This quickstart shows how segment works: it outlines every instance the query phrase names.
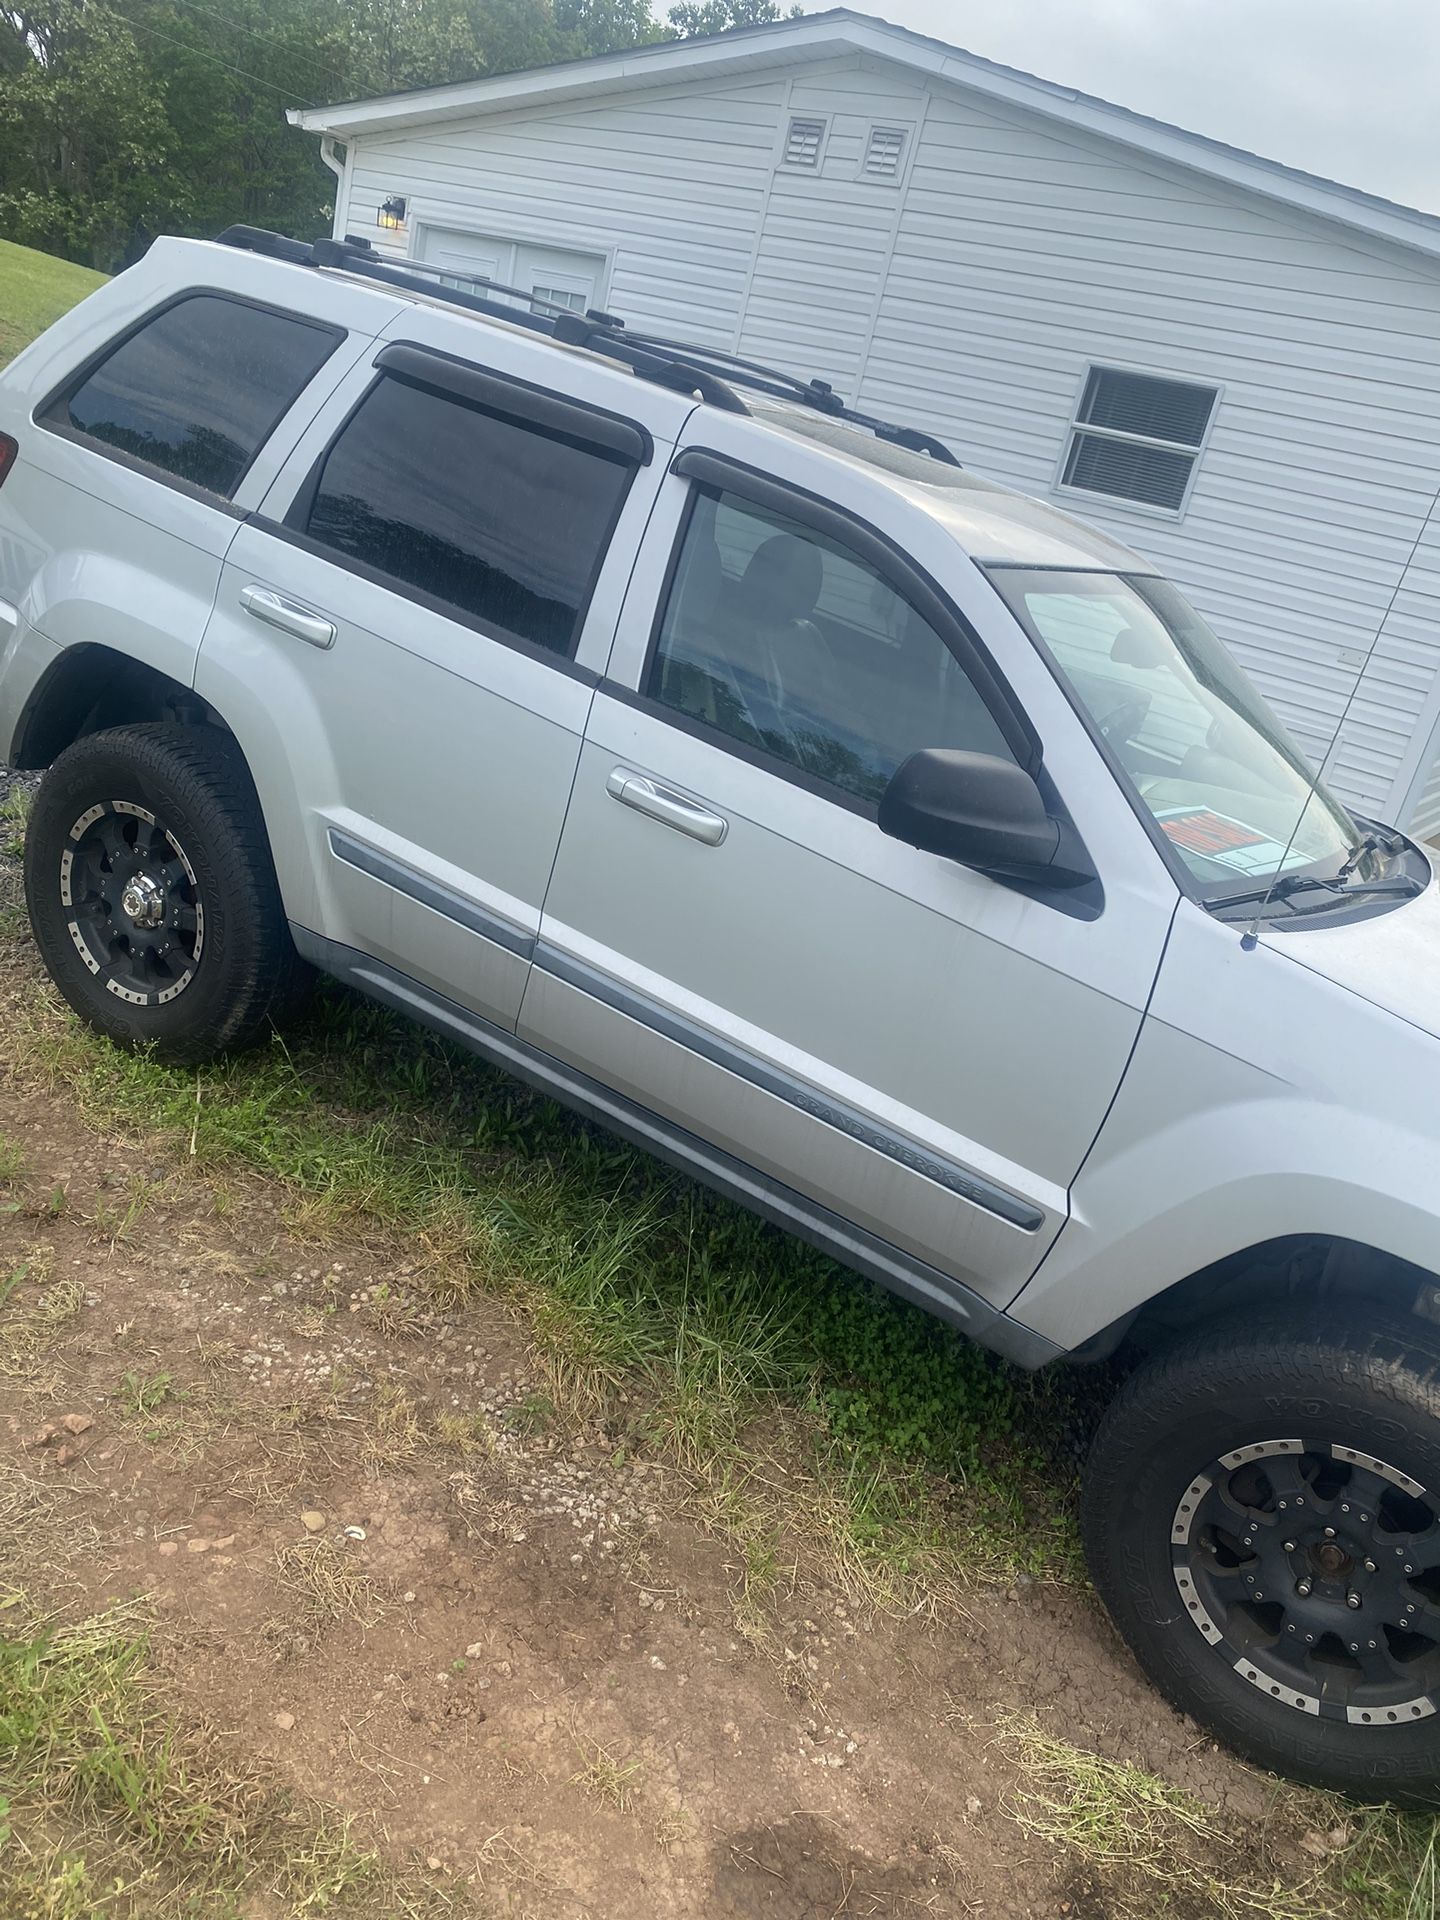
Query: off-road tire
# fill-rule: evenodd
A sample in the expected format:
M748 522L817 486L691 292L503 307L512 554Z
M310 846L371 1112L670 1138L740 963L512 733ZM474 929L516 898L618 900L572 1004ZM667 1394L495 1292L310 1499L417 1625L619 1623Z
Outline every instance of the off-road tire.
M1440 1330L1403 1313L1327 1311L1307 1326L1272 1323L1202 1331L1142 1365L1125 1383L1103 1420L1090 1453L1082 1502L1082 1534L1094 1582L1138 1661L1169 1701L1247 1759L1291 1777L1365 1798L1428 1806L1440 1799L1440 1530L1428 1537L1421 1509L1440 1512ZM1352 1635L1369 1672L1401 1649L1402 1674L1393 1700L1335 1660L1347 1660ZM1400 1634L1396 1616L1419 1633Z
M260 808L244 758L232 737L217 728L144 723L92 734L63 751L44 776L26 828L25 885L31 924L45 966L68 1003L88 1024L125 1048L152 1050L156 1058L176 1064L195 1064L251 1043L291 1009L309 981L290 938ZM94 812L93 832L146 832L165 858L153 867L160 884L145 881L165 912L164 876L176 876L184 892L189 947L197 947L196 921L204 936L192 958L184 948L154 983L170 995L150 991L139 962L120 974L121 986L106 985L103 944L78 918L78 871L84 837L76 827ZM104 930L136 932L113 899L104 907ZM110 857L102 847L94 857L104 866Z

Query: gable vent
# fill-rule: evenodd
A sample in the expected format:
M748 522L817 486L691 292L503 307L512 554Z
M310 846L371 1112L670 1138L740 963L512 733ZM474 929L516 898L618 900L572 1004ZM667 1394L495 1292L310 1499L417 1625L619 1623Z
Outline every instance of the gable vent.
M822 119L796 117L790 121L785 145L784 156L786 165L813 169L818 167L827 123Z
M878 179L893 180L898 177L903 161L907 136L904 129L876 126L871 129L864 162L863 170L866 175Z

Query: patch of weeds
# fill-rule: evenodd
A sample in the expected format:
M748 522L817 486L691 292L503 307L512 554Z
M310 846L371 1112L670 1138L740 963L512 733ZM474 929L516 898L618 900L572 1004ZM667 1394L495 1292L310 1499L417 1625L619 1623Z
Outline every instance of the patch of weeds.
M557 1416L556 1404L548 1394L531 1391L506 1413L507 1424L517 1433L528 1438L541 1438L554 1427Z
M46 1285L31 1299L22 1298L20 1289L46 1280L46 1256L36 1251L20 1270L12 1270L5 1297L9 1307L0 1321L0 1376L35 1386L43 1384L43 1357L61 1333L81 1312L86 1301L83 1281L71 1275Z
M811 1249L687 1182L500 1074L393 1016L335 989L290 1042L190 1074L106 1047L31 996L15 1003L9 1051L37 1072L68 1084L94 1118L153 1128L185 1141L202 1173L236 1162L280 1180L319 1232L358 1218L404 1234L421 1249L421 1281L432 1300L452 1300L477 1287L507 1290L527 1307L546 1372L547 1398L564 1418L648 1409L652 1437L689 1471L709 1477L745 1460L754 1432L779 1408L810 1421L827 1474L846 1489L816 1537L837 1540L850 1514L857 1530L845 1552L875 1559L879 1541L907 1528L900 1509L914 1497L921 1533L941 1524L967 1546L962 1563L999 1576L1069 1577L1078 1563L1071 1513L1076 1463L1098 1394L1091 1380L1025 1376L980 1351L954 1330L833 1265Z
M681 1808L677 1806L666 1809L658 1818L653 1825L653 1833L656 1845L669 1854L672 1848L688 1838L693 1829L691 1817Z
M1356 1901L1367 1920L1433 1920L1440 1911L1440 1820L1433 1816L1402 1813L1390 1808L1356 1808L1338 1801L1333 1804L1337 1820L1346 1823L1355 1836L1340 1856L1337 1875L1341 1888Z
M280 1585L298 1602L309 1624L319 1627L331 1626L347 1620L368 1628L378 1623L382 1612L370 1580L350 1549L328 1539L313 1539L282 1546L276 1554Z
M600 1803L618 1812L626 1812L638 1795L638 1784L642 1770L639 1761L622 1762L609 1750L597 1742L577 1740L576 1747L582 1764L571 1780Z
M373 1469L397 1468L413 1456L424 1437L420 1418L414 1403L404 1388L393 1382L383 1382L377 1387L372 1403L366 1412L362 1453L365 1462Z
M28 786L15 785L0 802L0 856L18 860L23 856L25 829L33 803L33 793Z
M182 1733L167 1717L149 1671L144 1623L136 1604L121 1606L93 1619L61 1622L41 1617L30 1603L12 1594L0 1640L0 1769L6 1781L6 1845L0 1849L0 1910L21 1920L84 1920L116 1910L160 1917L235 1912L262 1900L293 1916L342 1911L382 1877L377 1855L360 1844L348 1824L299 1799L221 1750L212 1736L192 1728Z
M20 1175L24 1166L24 1154L20 1146L3 1135L0 1135L0 1185L13 1183Z
M111 1202L102 1203L95 1211L94 1226L99 1236L110 1241L112 1248L128 1239L156 1193L154 1183L142 1176L134 1176L128 1183L122 1196ZM60 1196L60 1208L64 1205L63 1190L57 1189Z
M1045 1731L1034 1714L1014 1714L999 1722L998 1739L1021 1773L1005 1809L1026 1831L1064 1849L1100 1876L1108 1911L1120 1920L1145 1920L1164 1912L1202 1913L1220 1920L1435 1920L1437 1885L1437 1820L1354 1806L1333 1796L1278 1786L1262 1829L1251 1833L1187 1793L1128 1762L1108 1760Z
M366 1304L366 1314L377 1330L389 1338L417 1337L424 1329L427 1317L419 1302L411 1295L392 1288L388 1282L380 1282L371 1289Z
M183 1401L186 1397L185 1391L175 1388L173 1377L169 1372L161 1371L147 1377L128 1369L122 1377L117 1391L122 1409L131 1419L144 1420L169 1401Z
M445 1412L438 1415L436 1421L436 1434L439 1444L457 1452L463 1457L492 1456L496 1446L494 1429L489 1417L483 1413L473 1411L464 1413Z

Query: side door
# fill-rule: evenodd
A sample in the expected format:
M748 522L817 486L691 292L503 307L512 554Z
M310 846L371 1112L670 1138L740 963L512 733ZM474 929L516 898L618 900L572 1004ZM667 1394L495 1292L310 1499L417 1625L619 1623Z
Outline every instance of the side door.
M610 670L593 708L519 1027L523 1035L717 1146L861 1235L909 1262L901 1286L964 1313L965 1289L1003 1306L1035 1269L1066 1217L1068 1191L1124 1071L1160 959L1177 891L1051 676L942 524L857 464L823 463L800 441L706 414L707 445L677 459L632 586ZM1069 811L1103 878L1090 893L1033 897L880 834L876 804L894 768L920 746L950 746L1032 759L1039 745L1051 796Z
M196 688L230 719L248 754L269 823L287 911L304 948L335 972L357 972L402 998L415 984L507 1029L514 1025L593 691L669 445L693 402L503 326L485 327L431 308L412 308L320 413L228 553Z

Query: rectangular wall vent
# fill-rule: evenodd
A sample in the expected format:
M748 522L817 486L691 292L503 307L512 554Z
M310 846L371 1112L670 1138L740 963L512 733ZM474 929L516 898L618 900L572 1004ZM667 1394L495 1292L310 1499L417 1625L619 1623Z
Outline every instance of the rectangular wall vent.
M818 168L827 124L823 119L797 117L790 121L785 145L784 156L786 165L814 170Z
M903 128L876 126L871 128L863 168L865 175L882 180L895 180L899 176L904 158L907 136Z

